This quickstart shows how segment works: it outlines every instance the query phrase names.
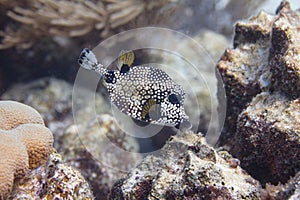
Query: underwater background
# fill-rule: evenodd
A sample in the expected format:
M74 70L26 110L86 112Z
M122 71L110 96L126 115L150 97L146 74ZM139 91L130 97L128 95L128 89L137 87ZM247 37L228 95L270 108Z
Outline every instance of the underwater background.
M0 136L0 189L0 199L197 199L300 199L300 30L300 2L296 0L287 1L273 0L199 0L163 0L159 1L119 0L58 0L16 1L0 0ZM191 130L179 130L173 127L155 125L141 126L113 107L102 78L79 67L78 58L83 48L93 49L99 61L110 69L118 69L117 61L120 50L133 50L135 54L133 65L142 65L148 63L159 63L162 70L183 87L185 92L185 110L193 126Z

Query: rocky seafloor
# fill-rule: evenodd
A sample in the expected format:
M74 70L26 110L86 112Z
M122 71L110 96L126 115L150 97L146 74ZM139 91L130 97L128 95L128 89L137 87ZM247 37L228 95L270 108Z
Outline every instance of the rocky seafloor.
M283 1L273 15L263 11L247 20L236 23L232 48L227 48L216 65L216 69L223 78L217 83L224 86L227 99L225 122L219 142L214 148L205 142L205 135L196 131L183 131L167 139L159 135L158 140L165 140L159 152L148 155L138 154L144 145L120 129L116 120L110 112L110 105L102 93L95 94L83 88L79 88L82 99L76 99L79 121L73 121L72 98L72 85L62 80L48 77L26 83L15 84L1 96L1 100L15 100L35 108L41 115L42 121L28 121L32 123L43 123L53 134L53 150L44 154L48 161L39 162L34 167L28 166L13 173L14 184L9 183L8 190L0 189L0 199L5 199L8 195L10 199L215 199L300 199L300 61L300 11L291 9L288 2ZM211 112L208 105L212 101L208 100L204 104L200 126L206 131ZM86 96L95 97L95 107L86 107ZM0 108L0 122L6 125L7 112ZM23 153L19 155L30 160L26 152L27 146L20 145ZM208 95L199 90L198 99L208 99ZM0 125L0 133L6 136L10 132ZM5 145L0 148L1 161L6 152ZM171 135L177 132L172 129L163 130ZM219 50L216 44L215 56L219 56ZM1 177L8 172L1 170ZM9 159L9 162L16 163L15 159ZM193 110L192 103L187 110ZM116 151L114 147L125 151ZM3 167L8 164L1 162ZM221 48L227 45L225 41ZM199 113L193 113L196 117Z
M299 11L292 11L288 2L282 2L274 15L262 12L246 21L237 23L233 49L227 49L216 66L222 75L227 97L227 110L224 129L220 142L227 150L241 161L241 166L245 169L254 177L259 180L264 184L268 182L274 184L285 183L299 171L300 167L300 103L299 99L300 69L299 43L300 39L299 29L300 25L300 15Z

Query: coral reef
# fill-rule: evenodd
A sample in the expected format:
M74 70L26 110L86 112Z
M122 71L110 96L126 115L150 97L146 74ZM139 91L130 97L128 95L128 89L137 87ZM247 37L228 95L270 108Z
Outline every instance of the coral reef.
M90 184L96 199L107 199L110 189L114 182L123 176L123 174L142 158L137 154L126 154L126 152L116 152L106 146L108 142L117 146L121 149L134 152L138 152L138 143L132 138L127 136L117 125L113 117L108 114L103 114L109 112L110 106L106 103L106 99L101 96L101 94L96 94L95 108L87 101L89 97L93 98L95 94L87 89L81 88L77 99L72 102L72 85L62 80L51 78L44 78L25 84L16 84L7 91L0 97L3 99L12 99L23 102L30 106L35 107L45 120L45 123L53 133L55 138L54 145L55 149L64 157L65 162L81 172L83 176ZM72 114L72 103L76 104L80 118L77 123L74 123L74 119ZM100 116L95 116L96 112Z
M63 163L62 158L59 154L53 152L50 156L48 162L42 165L36 169L31 171L23 178L18 182L12 193L8 199L59 199L57 200L68 199L90 200L94 199L93 194L88 184L79 172L71 167Z
M151 11L161 10L164 5L171 3L167 0L154 2L152 1L145 1L129 0L123 1L119 0L115 1L104 0L88 1L75 0L69 1L64 0L64 1L39 0L37 1L29 1L17 2L1 1L0 4L4 13L18 24L13 26L6 26L4 30L0 32L2 39L0 46L0 49L3 49L17 46L21 48L27 48L31 46L33 42L39 38L49 36L64 36L71 37L82 36L94 31L98 31L98 35L102 35L102 37L107 37L112 30L134 21L141 21L145 23L150 19L154 20L154 18L149 18L149 15L154 14ZM154 12L159 16L160 12ZM163 11L167 12L168 8ZM160 19L156 15L156 19Z
M299 47L300 36L298 32L300 25L300 10L292 11L287 1L282 1L275 16L262 12L246 21L237 23L235 31L234 44L234 49L227 49L216 66L221 73L227 96L227 109L225 125L220 142L226 148L235 156L241 160L241 166L245 169L253 176L264 184L268 182L275 184L279 182L284 183L298 172L300 168L300 127L299 114L300 110L299 97L299 90L300 70L299 59L300 45Z
M44 126L44 123L41 117L36 110L26 105L12 101L0 101L0 122L1 126L0 131L1 138L0 155L1 160L0 165L0 174L1 178L0 183L0 199L5 199L12 190L14 179L23 177L28 169L36 168L47 161L53 148L53 136L50 130Z
M93 195L88 184L79 172L68 166L62 163L61 156L53 151L53 136L50 130L45 127L43 120L40 114L30 106L12 101L0 101L0 122L1 126L0 133L1 138L0 143L0 178L0 199L89 199L93 199Z
M204 142L204 138L199 134L187 131L171 138L163 148L158 156L151 155L146 157L138 166L131 170L127 176L117 182L112 189L110 199L221 199L260 199L260 184L243 171L239 166L233 167L229 164L230 157L227 162L221 157L210 147Z

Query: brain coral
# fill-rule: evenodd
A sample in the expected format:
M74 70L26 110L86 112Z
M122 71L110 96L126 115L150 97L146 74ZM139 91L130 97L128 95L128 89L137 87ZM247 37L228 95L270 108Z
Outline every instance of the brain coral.
M35 168L47 161L52 150L53 146L53 136L50 130L44 126L44 123L42 118L37 111L30 107L23 104L11 101L0 101L0 138L1 136L0 145L0 199L5 199L10 193L12 189L14 179L23 177L28 169Z
M0 101L0 129L5 130L9 130L14 128L22 124L30 123L31 124L39 124L44 125L44 122L41 116L36 110L31 107L24 104L13 101Z
M21 177L26 174L25 173L25 172L28 168L28 158L25 145L20 141L13 135L8 134L4 131L0 131L0 138L1 136L0 145L0 199L5 199L5 198L11 191L13 183L14 177Z
M14 133L16 138L18 138L26 147L28 155L29 161L29 168L35 168L39 166L45 162L49 157L50 153L52 152L53 146L53 136L50 130L44 126L43 126L39 124L23 124L25 125L21 125L14 129L8 132Z

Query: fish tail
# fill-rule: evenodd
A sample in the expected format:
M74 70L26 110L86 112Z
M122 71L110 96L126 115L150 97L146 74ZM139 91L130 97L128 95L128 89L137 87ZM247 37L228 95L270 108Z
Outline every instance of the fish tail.
M103 67L103 65L99 63L94 53L90 50L86 48L84 48L81 53L79 57L78 62L79 63L81 67L85 68L85 69L94 71L102 76L106 73L107 70Z

